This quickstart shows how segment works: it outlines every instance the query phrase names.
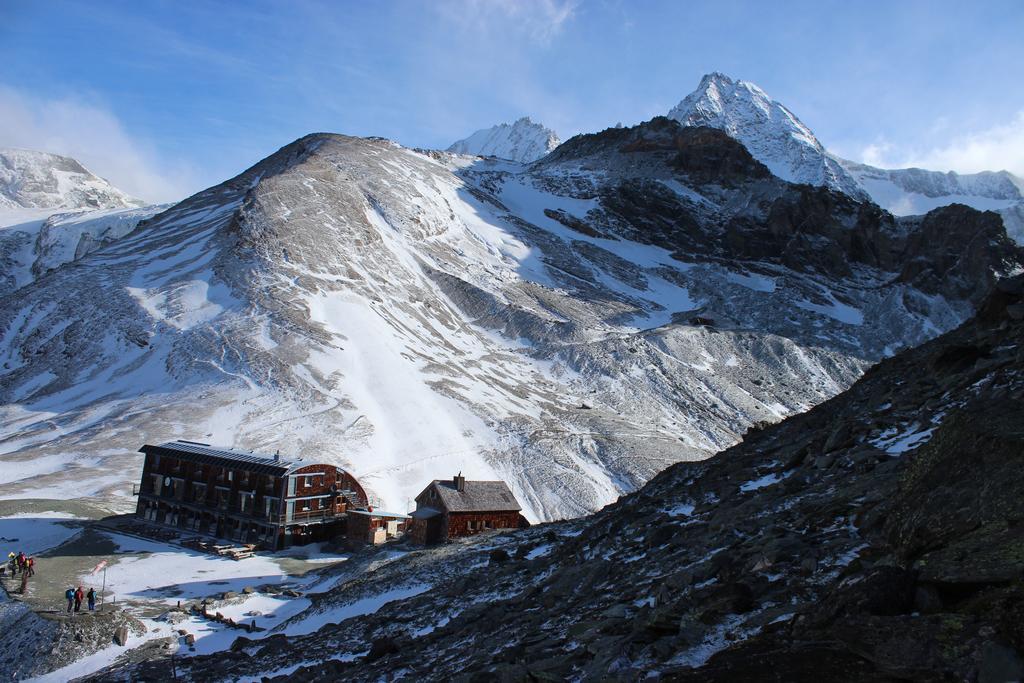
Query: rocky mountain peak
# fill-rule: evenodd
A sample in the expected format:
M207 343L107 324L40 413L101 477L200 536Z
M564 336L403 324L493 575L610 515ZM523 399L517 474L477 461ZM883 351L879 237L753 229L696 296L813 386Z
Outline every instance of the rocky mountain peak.
M75 159L41 151L18 149L0 149L0 208L108 209L144 206L145 202L130 196L91 172Z
M698 87L669 112L667 116L686 126L706 126L721 129L742 143L754 157L763 163L777 176L787 181L828 187L858 198L865 198L864 192L846 170L830 156L808 127L786 107L774 100L757 85L714 72L703 77Z
M447 151L456 153L483 156L492 156L526 163L534 161L546 155L561 143L559 136L552 130L539 123L532 121L527 115L510 124L502 123L487 129L478 130L470 136L452 144Z

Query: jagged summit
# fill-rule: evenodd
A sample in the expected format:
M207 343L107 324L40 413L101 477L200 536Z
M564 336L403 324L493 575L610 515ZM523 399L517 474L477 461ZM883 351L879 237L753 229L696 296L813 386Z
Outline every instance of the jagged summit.
M109 209L145 206L145 202L130 196L91 172L75 159L45 152L21 149L0 149L0 208Z
M497 157L526 163L534 161L544 156L557 147L561 142L560 138L553 130L533 121L528 117L523 117L511 124L504 123L485 129L479 130L468 137L452 144L447 151L462 154Z
M667 114L685 126L706 126L722 129L747 147L752 155L767 166L777 176L787 181L829 187L857 198L865 198L865 194L854 179L832 158L810 130L787 108L767 95L761 88L750 82L735 80L719 72L704 75L699 86Z

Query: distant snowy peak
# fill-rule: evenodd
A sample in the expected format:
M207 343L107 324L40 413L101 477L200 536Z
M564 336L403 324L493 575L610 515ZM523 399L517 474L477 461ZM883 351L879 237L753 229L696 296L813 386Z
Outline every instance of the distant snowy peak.
M668 113L668 117L688 126L706 126L720 129L742 143L754 157L763 163L777 176L787 181L829 187L863 199L864 193L855 180L837 161L830 156L811 131L786 107L772 99L755 84L731 78L717 72L703 76L699 86Z
M896 215L918 215L952 203L964 204L976 209L997 211L1001 216L1008 235L1018 243L1024 243L1024 180L1004 171L994 172L988 171L972 174L932 171L918 168L884 169L842 159L837 159L867 193L876 204Z
M951 171L947 172L933 171L917 168L885 169L842 159L837 159L844 168L862 184L866 181L881 180L891 183L903 191L933 198L953 196L971 196L995 200L1024 201L1024 180L1018 178L1006 171L986 171L970 174L961 174Z
M128 195L92 173L74 159L44 152L19 149L0 149L0 208L59 209L112 209L144 206L145 202Z
M533 122L529 117L524 117L511 124L503 123L487 129L479 130L467 138L454 143L446 150L454 153L484 156L491 156L526 163L534 161L544 156L557 147L562 142L555 132L541 124Z

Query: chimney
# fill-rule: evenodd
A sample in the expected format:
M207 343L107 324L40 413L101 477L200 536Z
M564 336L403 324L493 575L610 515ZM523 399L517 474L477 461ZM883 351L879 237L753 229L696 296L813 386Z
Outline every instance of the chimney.
M454 485L457 491L461 492L465 492L465 478L460 471L453 479Z
M276 450L274 456L274 460L275 462L280 461L280 454L279 450Z

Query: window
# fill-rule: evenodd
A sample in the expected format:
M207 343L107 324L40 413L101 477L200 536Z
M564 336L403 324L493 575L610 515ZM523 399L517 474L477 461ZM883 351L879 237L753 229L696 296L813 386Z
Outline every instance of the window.
M229 470L227 474L227 479L230 483L234 481L234 472Z

